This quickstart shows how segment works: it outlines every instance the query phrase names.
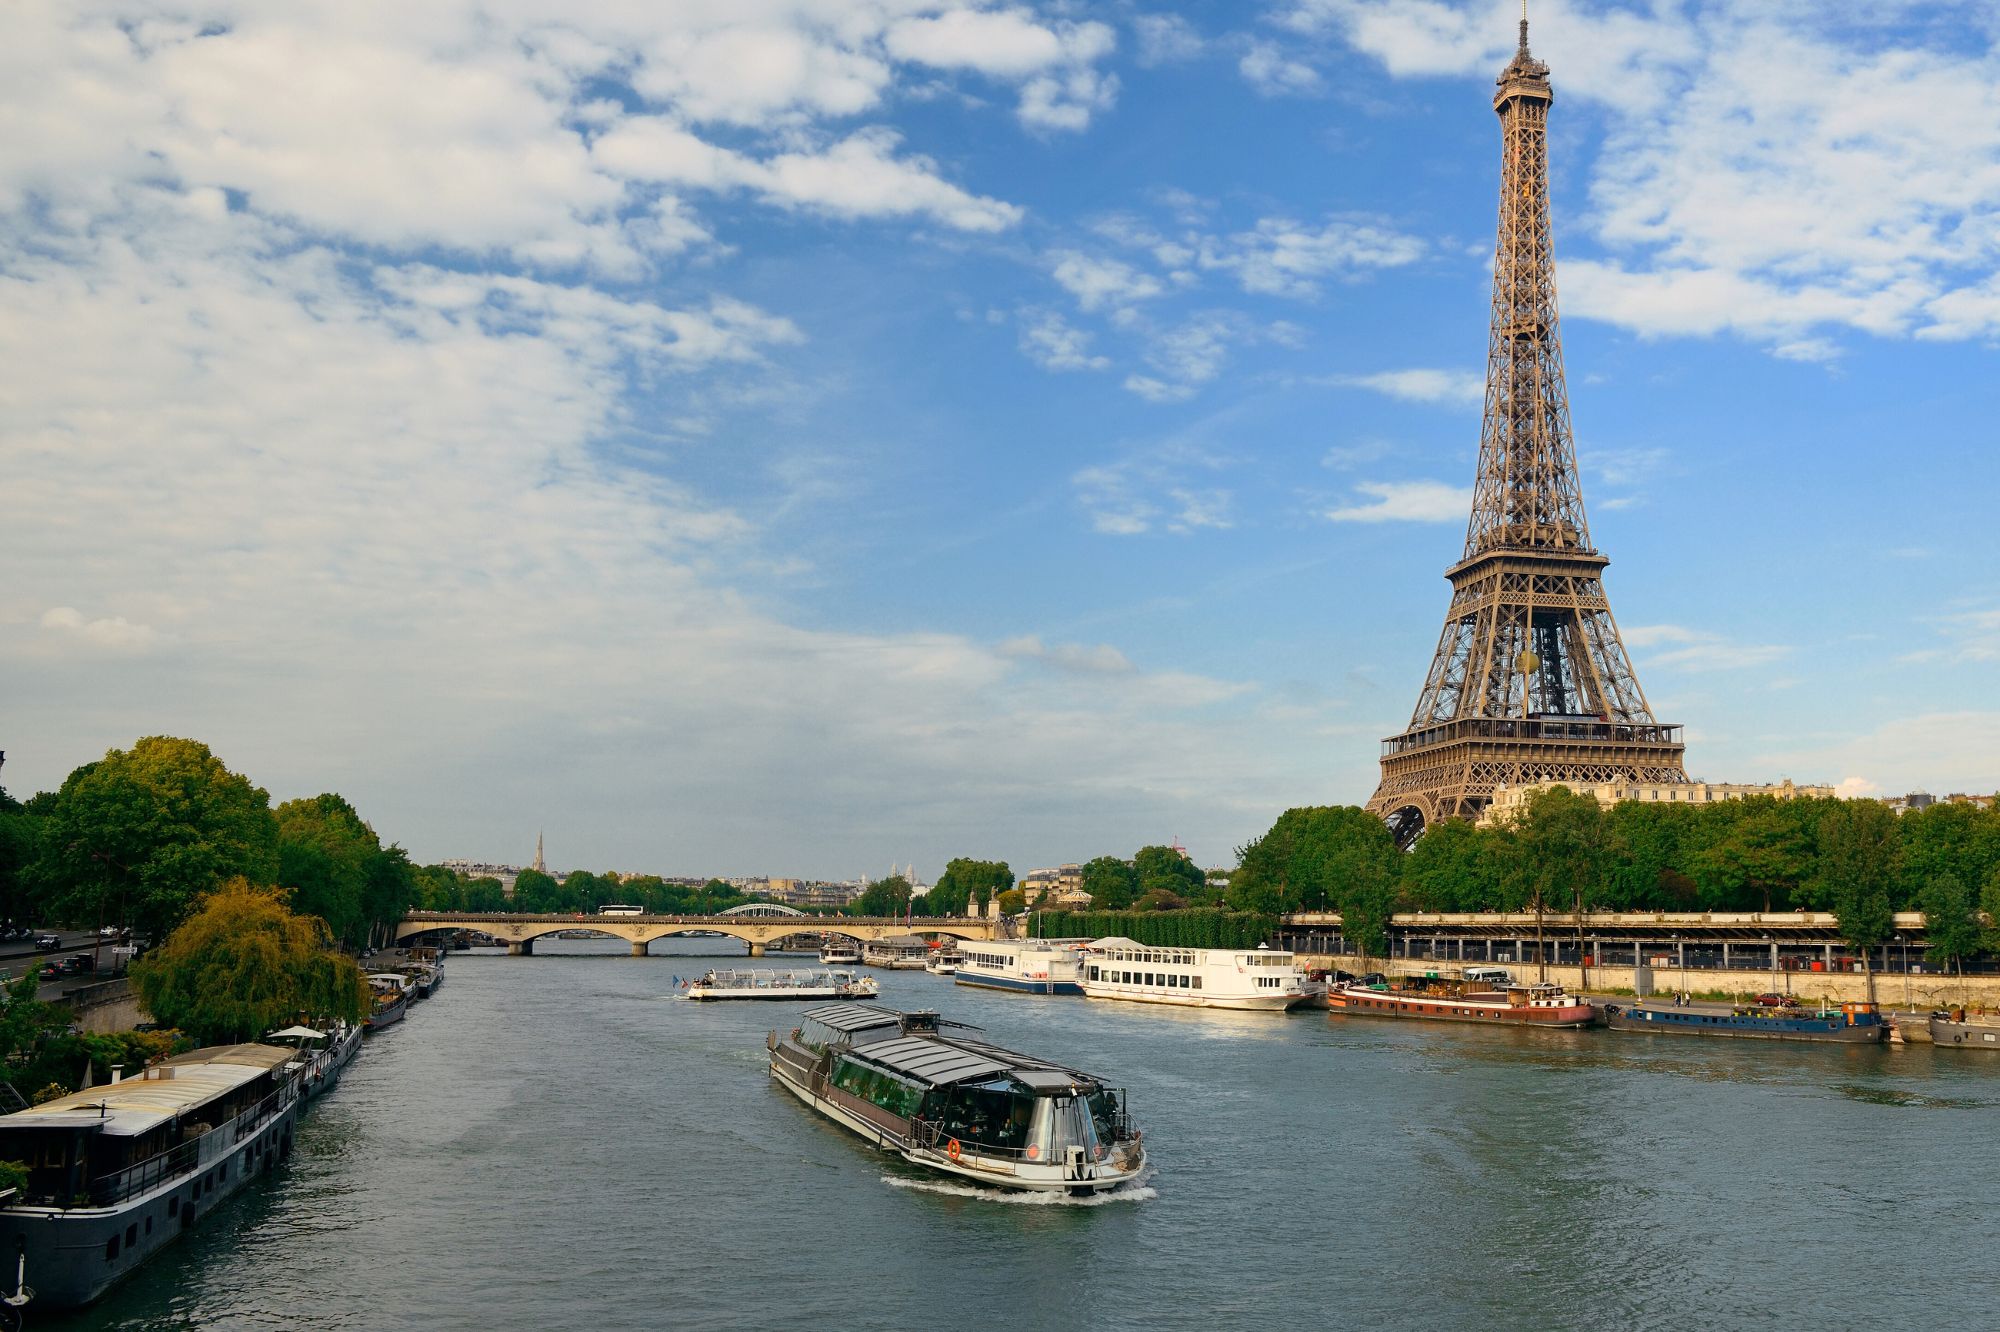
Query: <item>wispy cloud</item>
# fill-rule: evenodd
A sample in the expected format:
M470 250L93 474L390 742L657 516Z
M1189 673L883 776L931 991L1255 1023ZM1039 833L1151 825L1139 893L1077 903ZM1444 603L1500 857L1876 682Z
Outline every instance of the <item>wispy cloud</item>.
M1715 633L1668 624L1623 627L1621 635L1628 648L1643 649L1641 655L1647 669L1694 671L1744 670L1766 666L1789 655L1793 649L1786 645L1737 643Z
M1109 358L1090 352L1091 334L1067 323L1058 313L1044 311L1023 314L1020 329L1020 347L1024 354L1043 368L1055 371L1100 370L1110 366Z
M1480 405L1484 398L1485 385L1483 375L1472 371L1428 368L1412 368L1359 375L1339 375L1328 377L1327 383L1364 388L1406 401L1449 404L1457 406Z
M1464 521L1470 511L1472 492L1469 487L1457 487L1431 479L1399 482L1361 482L1354 488L1368 498L1367 502L1338 507L1328 511L1326 516L1334 522L1443 522Z

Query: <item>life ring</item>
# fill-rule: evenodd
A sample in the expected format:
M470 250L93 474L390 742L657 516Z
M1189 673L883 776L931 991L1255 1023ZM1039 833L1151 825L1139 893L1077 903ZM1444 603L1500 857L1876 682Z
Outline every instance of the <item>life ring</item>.
M1039 1160L1041 1155L1041 1148L1037 1145L1031 1145L1026 1148L1025 1155L1027 1160L1034 1161Z
M959 1161L962 1153L961 1143L955 1137L948 1140L946 1147L946 1155L954 1162Z

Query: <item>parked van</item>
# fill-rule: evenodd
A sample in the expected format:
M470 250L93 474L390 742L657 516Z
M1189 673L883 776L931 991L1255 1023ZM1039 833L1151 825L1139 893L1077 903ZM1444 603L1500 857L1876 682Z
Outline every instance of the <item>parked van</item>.
M1510 984L1512 979L1509 969L1492 966L1471 966L1464 968L1462 975L1467 981L1501 985Z

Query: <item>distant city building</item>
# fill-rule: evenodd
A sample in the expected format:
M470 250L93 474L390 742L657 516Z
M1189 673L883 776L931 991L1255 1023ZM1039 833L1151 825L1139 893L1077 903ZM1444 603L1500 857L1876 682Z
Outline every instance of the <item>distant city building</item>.
M1513 820L1532 796L1560 784L1575 793L1594 796L1606 808L1623 802L1705 804L1763 796L1784 800L1803 798L1835 798L1836 787L1823 785L1797 785L1789 779L1777 784L1736 784L1703 782L1663 783L1641 782L1622 777L1603 782L1545 781L1515 785L1501 784L1494 789L1491 803L1478 820L1479 826L1491 826Z
M1969 805L1984 810L1992 810L1995 806L1996 795L1977 795L1962 793L1952 793L1943 798L1945 803Z
M1903 796L1884 798L1883 802L1893 811L1898 814L1926 809L1939 802L1929 792L1915 791Z
M1083 872L1080 864L1071 863L1049 868L1030 870L1018 880L1017 885L1030 906L1038 904L1049 908L1062 909L1088 906L1092 897L1083 887Z

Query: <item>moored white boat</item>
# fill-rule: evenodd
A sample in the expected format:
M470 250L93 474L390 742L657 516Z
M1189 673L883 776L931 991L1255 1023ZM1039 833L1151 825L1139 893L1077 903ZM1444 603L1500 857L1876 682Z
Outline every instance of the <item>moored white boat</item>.
M911 935L889 936L868 941L863 945L861 957L864 964L885 969L899 969L912 970L925 968L930 951L929 944L919 936Z
M1030 940L968 942L960 946L961 955L954 972L955 984L1043 995L1083 995L1081 940Z
M825 966L859 966L862 960L860 952L852 943L832 941L828 941L819 949L819 960Z
M1122 937L1100 939L1090 944L1080 985L1087 998L1238 1010L1283 1010L1306 1004L1314 996L1293 953L1261 947L1254 949L1208 949L1150 946Z
M878 991L877 981L843 970L712 969L700 977L684 982L684 997L693 1000L742 1000L811 1001L872 998Z
M972 1027L942 1021L931 1012L903 1013L870 1005L840 1004L808 1010L790 1034L770 1033L770 1071L780 1084L832 1121L920 1167L988 1187L1085 1195L1114 1189L1143 1172L1146 1162L1141 1135L1130 1126L1123 1092L1084 1072L989 1044Z
M926 972L936 975L954 975L962 958L956 948L947 945L933 950L925 965Z

